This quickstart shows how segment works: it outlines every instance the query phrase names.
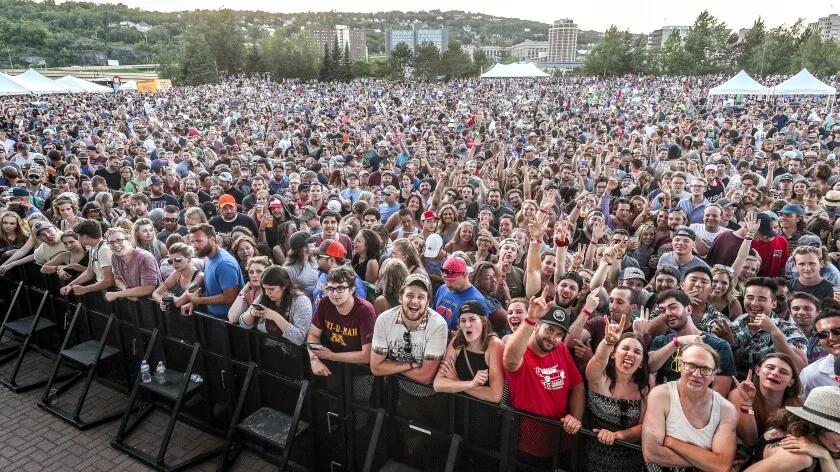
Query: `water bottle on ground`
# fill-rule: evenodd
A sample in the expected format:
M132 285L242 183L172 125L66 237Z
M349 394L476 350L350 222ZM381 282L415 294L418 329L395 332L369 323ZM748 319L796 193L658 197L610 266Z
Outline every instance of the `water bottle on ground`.
M156 368L155 375L155 379L156 383L160 384L164 384L166 382L166 378L165 371L166 373L166 368L163 362L164 361L160 361Z
M151 376L150 367L146 360L143 360L140 368L141 378L142 382L147 383L151 382Z

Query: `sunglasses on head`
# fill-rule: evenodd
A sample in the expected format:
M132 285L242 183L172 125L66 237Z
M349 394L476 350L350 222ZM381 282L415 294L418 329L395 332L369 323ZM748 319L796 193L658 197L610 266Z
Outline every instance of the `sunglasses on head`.
M442 268L440 272L444 275L456 275L463 274L462 272L454 270Z

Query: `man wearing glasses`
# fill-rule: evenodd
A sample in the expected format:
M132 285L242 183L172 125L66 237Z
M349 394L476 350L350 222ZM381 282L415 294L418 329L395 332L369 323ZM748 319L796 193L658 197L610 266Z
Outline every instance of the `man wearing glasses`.
M719 369L719 359L716 351L704 342L693 342L682 348L682 352L677 361L680 372L679 380L660 385L651 390L646 403L648 407L643 421L642 450L646 463L660 465L664 470L692 468L702 470L719 470L722 464L731 464L734 460L737 440L736 429L738 414L734 406L716 391L709 387ZM741 407L744 413L750 412L749 408Z
M104 294L106 301L114 301L121 298L128 298L134 300L140 297L149 296L161 282L157 261L152 254L144 250L135 248L132 244L127 232L123 228L115 227L107 231L105 237L108 245L112 252L112 270L117 291L108 292Z
M163 230L158 233L157 237L160 241L165 243L168 237L173 234L177 234L186 237L188 233L188 229L186 227L179 224L179 219L180 211L177 205L168 205L163 208L164 214L162 219L163 223Z
M800 377L804 388L804 393L806 397L812 389L821 386L837 386L838 384L835 378L835 357L840 355L840 310L832 309L824 309L816 318L815 324L816 336L823 347L828 351L828 355L814 362L801 371Z
M384 312L376 318L371 348L370 364L373 374L382 376L400 374L422 384L431 384L446 350L447 344L447 323L441 316L429 308L431 297L431 283L424 274L412 274L407 277L400 292L400 305Z
M322 360L348 363L367 364L370 360L371 345L376 315L372 305L364 299L357 296L352 288L357 277L351 268L344 266L331 270L327 275L325 291L327 295L318 305L314 313L307 339L311 368L315 375L327 376L332 374Z
M318 268L321 273L313 293L313 301L316 308L320 299L326 294L325 290L328 284L328 274L334 269L345 266L347 262L347 255L346 250L340 242L332 239L324 239L314 252L317 256L317 264ZM367 289L362 280L356 275L355 284L355 295L361 299L366 299L367 295ZM320 239L317 234L307 239L307 244L312 244L317 243Z

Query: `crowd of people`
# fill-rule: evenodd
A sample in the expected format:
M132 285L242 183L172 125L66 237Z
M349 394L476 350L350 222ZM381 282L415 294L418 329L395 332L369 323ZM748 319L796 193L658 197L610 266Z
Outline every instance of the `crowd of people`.
M213 86L171 89L156 95L116 94L3 98L0 122L0 275L29 262L64 281L63 295L102 292L107 301L151 296L168 316L188 316L197 311L306 347L313 376L330 376L334 362L368 364L374 375L401 375L438 392L462 393L558 421L569 436L587 428L580 464L586 470L837 471L840 461L840 307L840 120L824 101L803 97L706 99L706 93L720 77L662 78L469 80L458 83L271 83L236 76ZM555 457L569 458L569 441L555 429L522 419L518 459L538 467L549 467Z

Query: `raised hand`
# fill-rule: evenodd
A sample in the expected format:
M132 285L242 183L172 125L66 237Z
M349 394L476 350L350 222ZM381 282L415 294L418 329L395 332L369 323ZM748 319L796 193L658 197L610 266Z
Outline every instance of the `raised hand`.
M726 341L731 345L734 345L735 343L734 335L728 323L721 321L714 323L711 330L712 334Z
M591 345L591 339L588 339L585 344L575 338L573 350L576 358L578 358L583 364L587 364L594 355Z
M534 322L538 322L544 317L548 310L546 298L548 294L548 287L546 286L543 290L540 297L531 297L529 304L527 315L528 319Z
M745 217L744 224L746 228L748 233L754 235L758 231L760 227L760 223L757 218L757 215L755 211L749 211Z
M605 328L605 333L604 340L609 344L613 345L618 343L623 331L624 325L626 321L626 315L622 315L620 322L616 324L611 322L610 317L604 314Z
M632 327L635 334L643 336L646 332L647 328L650 318L650 310L646 308L642 308L640 311L639 317L633 320Z
M732 378L735 386L742 400L751 404L756 394L756 388L752 381L752 369L750 369L745 380L743 382L739 382L737 378L733 376Z

